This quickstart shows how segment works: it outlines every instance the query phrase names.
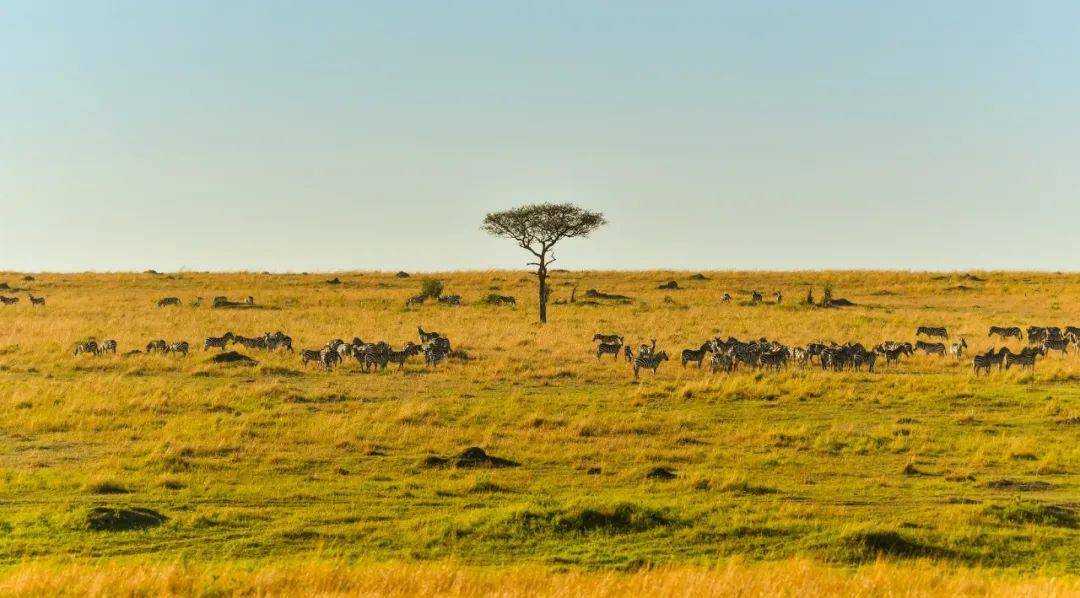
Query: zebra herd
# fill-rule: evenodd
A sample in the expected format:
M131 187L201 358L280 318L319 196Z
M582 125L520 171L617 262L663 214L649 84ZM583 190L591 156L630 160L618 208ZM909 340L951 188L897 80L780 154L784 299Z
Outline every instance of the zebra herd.
M352 356L366 371L385 369L388 364L396 364L400 372L410 357L422 354L426 366L435 366L451 354L451 345L448 338L437 332L424 331L422 327L418 327L419 343L407 342L401 350L395 350L390 344L383 341L368 343L357 337L350 342L339 339L331 340L320 349L304 349L300 351L301 362L305 367L310 363L314 362L330 370ZM246 337L229 331L221 336L211 336L204 339L203 350L217 349L223 351L231 346L240 345L248 349L294 352L292 338L283 332L267 332L260 336ZM73 353L76 357L83 354L92 355L117 354L117 343L114 339L101 342L92 339L76 343ZM168 342L162 339L156 339L146 343L145 354L173 354L187 356L191 347L187 341ZM130 357L144 352L136 349L125 354Z
M717 337L706 340L697 347L682 350L680 356L681 367L694 362L700 368L708 355L712 372L732 372L741 367L765 370L779 370L793 363L802 366L818 365L824 370L841 371L846 370L874 372L879 356L885 358L885 365L893 365L920 352L928 356L950 356L961 362L969 346L963 337L951 343L923 341L917 337L950 339L946 327L918 326L915 342L884 341L869 349L860 343L812 342L805 346L789 346L763 337L757 340L744 341L731 337L724 339ZM1033 371L1037 358L1055 350L1067 355L1069 346L1076 346L1080 353L1080 327L1032 327L1026 329L1029 346L1017 353L1006 347L974 355L972 364L975 376L982 372L989 374L992 364L1007 370L1013 365ZM642 369L652 370L655 374L661 363L670 359L665 351L656 352L656 340L640 345L636 355L622 335L596 333L593 338L597 360L611 354L616 362L621 354L632 365L635 380ZM1003 339L1023 339L1023 332L1019 327L990 326L989 337L997 336Z
M422 327L418 327L419 343L406 342L401 350L395 350L389 343L382 341L372 343L363 341L358 336L350 342L335 338L319 349L302 349L301 360L304 366L313 362L320 365L328 371L352 357L362 366L364 371L383 370L391 363L397 364L399 372L403 370L406 363L412 356L422 354L426 366L435 366L451 354L450 340L436 331L424 331Z
M8 296L0 295L0 304L5 305L14 305L19 303L20 299L16 296ZM44 306L46 302L45 298L36 296L28 292L28 297L32 306Z
M253 307L255 302L253 296L248 296L242 301L234 301L225 296L217 296L213 298L212 305L215 308L232 307ZM156 303L157 307L181 306L183 301L178 297L170 296L159 299ZM201 306L204 299L202 296L197 296L191 305L197 307Z

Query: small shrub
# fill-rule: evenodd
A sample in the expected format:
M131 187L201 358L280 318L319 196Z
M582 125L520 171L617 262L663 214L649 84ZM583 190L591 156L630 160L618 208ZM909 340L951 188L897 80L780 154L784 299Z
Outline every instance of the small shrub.
M437 279L429 279L431 278L422 280L421 294L429 298L437 299L441 296L444 289L443 283Z

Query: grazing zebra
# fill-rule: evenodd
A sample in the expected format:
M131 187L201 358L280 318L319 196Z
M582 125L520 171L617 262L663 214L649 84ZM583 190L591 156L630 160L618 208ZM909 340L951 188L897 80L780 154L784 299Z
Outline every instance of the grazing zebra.
M630 346L626 345L624 349L625 362L632 362L634 357L633 352Z
M762 368L771 368L779 371L782 367L786 367L789 356L787 349L781 349L781 350L766 352L760 354L758 358L758 366Z
M1000 366L1000 361L998 360L993 348L991 348L984 354L976 354L973 358L973 370L975 375L977 376L981 370L985 370L986 374L989 376L991 372L991 367L997 362Z
M968 346L965 339L961 337L959 342L951 344L949 348L949 353L953 356L959 361L962 359L964 351Z
M915 351L923 351L926 355L936 354L941 356L945 356L946 348L944 343L929 343L920 340L915 343Z
M30 303L34 306L44 306L46 302L45 297L36 297L32 294L29 294Z
M0 295L0 303L3 303L5 305L11 305L15 304L19 302L19 297L8 297Z
M998 335L1002 340L1006 340L1010 338L1015 338L1022 341L1023 337L1022 332L1020 327L1007 327L991 326L989 329L988 337Z
M731 297L730 293L725 292L720 299L721 303L729 303L732 299L732 295Z
M445 295L438 297L437 301L442 304L446 305L455 306L460 306L464 304L460 295L454 294L456 295Z
M290 353L294 352L292 344L292 338L280 331L278 331L272 334L268 332L264 334L264 340L268 350L275 350L279 348L287 349Z
M427 294L421 293L422 294L415 295L408 298L405 303L406 307L416 305L421 305L425 302L427 298Z
M496 305L512 305L516 306L516 298L512 296L494 295L490 295L488 301L490 303Z
M614 360L617 361L619 354L622 349L622 345L618 343L605 343L603 342L597 345L596 354L598 360L604 355L609 354L613 355Z
M441 361L446 358L449 353L448 347L437 343L431 343L423 349L424 358L425 362L425 366L435 366Z
M1071 335L1075 337L1080 338L1080 327L1072 326L1067 326L1065 329L1065 336Z
M684 369L687 363L688 362L696 362L698 367L701 368L705 355L713 350L712 344L709 342L705 342L697 349L684 349L681 353L681 364Z
M109 352L115 355L117 351L117 341L110 339L102 342L99 347L99 353L104 353Z
M425 344L433 340L441 337L440 333L432 331L433 332L425 332L422 327L417 326L418 333L421 344Z
M420 352L420 347L412 342L407 342L402 351L389 350L386 355L389 362L397 364L399 367L399 371L402 371L407 360L412 356Z
M224 351L232 340L235 338L232 332L227 332L221 337L207 337L204 342L203 350L205 351L212 347Z
M857 370L861 371L861 366L865 364L869 373L874 373L874 369L877 357L877 353L872 351L867 351L864 349L854 352L854 356L853 367Z
M100 349L96 341L92 340L89 340L84 342L79 343L74 347L73 354L75 356L82 354L99 355Z
M239 335L234 335L232 338L232 344L239 344L249 349L266 349L267 345L266 340L262 337L246 337Z
M188 356L189 348L189 343L185 341L181 341L169 344L164 352L165 354L172 353L178 353L183 355L186 357Z
M782 291L778 290L773 293L775 300L777 304L781 304L783 299Z
M755 290L752 291L751 302L753 304L757 304L762 302L763 296L761 292Z
M912 355L913 351L910 345L905 345L889 343L885 343L875 346L875 352L884 355L886 359L886 365L897 363L902 355Z
M1025 368L1029 369L1033 372L1037 356L1041 354L1045 354L1045 350L1028 347L1022 350L1019 354L1013 353L1006 348L1003 349L1004 353L1004 366L1007 371L1014 363L1022 369Z
M594 343L598 341L602 343L613 344L618 344L620 345L624 344L624 337L616 334L607 334L596 333L592 339Z
M181 305L181 300L177 297L165 297L157 301L157 307L173 306L177 306Z
M1033 345L1037 345L1048 338L1048 329L1044 327L1033 326L1029 326L1026 331L1029 344Z
M637 379L640 369L651 369L655 375L658 368L661 362L670 360L665 351L661 351L655 354L650 353L645 355L640 355L636 357L633 363L634 378Z
M1063 355L1068 354L1068 348L1072 341L1068 339L1061 338L1057 339L1046 339L1041 345L1045 353L1047 353L1051 350L1059 351Z
M918 327L916 336L923 335L932 338L936 337L948 339L948 334L945 327L937 327L921 326Z
M168 348L168 344L164 339L160 339L151 341L146 345L146 349L145 351L147 354L157 352L165 353Z
M339 353L335 350L325 346L319 353L319 361L327 371L334 369L332 368L339 364L341 360Z

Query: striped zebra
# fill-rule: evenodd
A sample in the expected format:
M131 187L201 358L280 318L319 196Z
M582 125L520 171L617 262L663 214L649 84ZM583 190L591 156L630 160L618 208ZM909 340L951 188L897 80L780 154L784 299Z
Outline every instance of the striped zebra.
M783 297L782 292L783 291L777 290L773 293L775 300L776 304L782 304Z
M463 305L463 302L461 296L457 294L453 295L445 295L438 297L437 301L442 304L452 306L459 306Z
M598 341L602 343L613 344L618 344L620 345L624 344L624 337L616 334L607 334L596 333L592 339L594 343Z
M698 367L701 368L706 353L710 353L713 349L711 342L705 342L697 349L684 349L681 353L681 364L684 369L688 362L696 362Z
M334 366L338 365L341 361L339 353L335 350L328 347L325 347L319 351L319 361L327 371L332 370Z
M949 354L956 358L957 361L959 361L963 358L963 354L968 346L965 339L961 337L959 343L952 343L949 348Z
M165 353L168 348L168 344L165 340L161 339L157 339L149 342L146 346L145 352L148 354L156 352Z
M1022 341L1023 337L1022 332L1020 327L1007 327L991 326L989 329L988 337L998 336L1003 340L1007 340L1010 338L1015 338Z
M786 367L790 354L786 348L780 350L761 353L758 358L758 366L764 369L770 368L779 371L781 368Z
M225 333L225 335L218 337L207 337L204 342L203 350L206 351L212 348L217 348L223 351L225 350L234 338L234 334L230 331Z
M974 375L978 375L981 370L985 370L988 377L991 372L991 367L996 363L1000 363L996 356L993 347L984 354L976 354L973 358L973 367Z
M877 357L877 353L873 351L868 351L864 349L860 349L853 352L853 366L855 370L860 371L863 365L866 365L868 373L874 373L875 366Z
M29 294L29 298L31 305L36 306L43 306L47 303L44 297L37 297L32 294Z
M422 293L420 294L414 295L406 299L405 304L406 307L424 304L427 298L427 294Z
M763 302L763 294L757 290L753 290L751 297L751 304L757 304Z
M1044 351L1044 354L1052 350L1059 351L1062 355L1066 355L1068 352L1068 348L1072 341L1068 339L1060 338L1058 339L1046 339L1041 345Z
M1080 338L1080 327L1072 326L1066 326L1064 332L1065 336L1071 335L1075 337Z
M102 342L99 347L99 353L103 354L107 352L115 355L117 351L117 341L110 339Z
M604 355L610 354L613 355L614 360L617 361L620 353L622 349L622 345L617 343L603 343L598 344L596 350L596 356L598 360Z
M302 349L300 353L300 357L303 365L306 369L308 363L313 362L320 364L322 363L320 354L320 350L306 349Z
M732 299L732 297L730 293L724 292L720 300L721 303L729 303Z
M449 353L449 349L439 344L433 343L425 347L423 350L424 359L426 367L437 366L437 364L447 357Z
M420 346L408 341L401 351L391 350L387 352L387 358L388 362L398 364L398 371L402 371L407 360L414 355L420 352Z
M280 348L288 350L290 353L294 352L292 344L292 338L280 331L278 331L272 334L268 332L264 334L264 340L268 350L276 350Z
M0 303L7 305L13 305L19 302L19 297L9 297L0 295Z
M165 297L157 301L157 307L173 306L177 306L181 305L181 300L177 297Z
M637 379L639 374L639 369L650 369L655 375L660 364L664 361L668 361L669 357L665 351L661 351L655 354L640 355L636 357L633 363L634 378Z
M267 344L264 338L260 337L245 337L241 335L234 335L231 342L234 344L239 344L248 349L267 349Z
M915 351L923 351L925 354L930 355L935 354L944 357L946 350L944 343L929 343L920 340L915 343Z
M1029 347L1022 350L1019 354L1013 353L1006 348L1004 356L1004 366L1007 371L1014 364L1022 369L1027 368L1033 372L1037 356L1046 352L1042 349L1036 349Z
M389 360L389 356L392 349L385 343L381 342L364 351L361 359L365 372L371 369L381 370L385 369Z
M733 371L735 364L731 356L726 353L718 352L713 352L711 359L711 369L714 373L720 370L727 372Z
M1026 331L1029 344L1033 345L1037 345L1048 338L1048 329L1045 327L1033 326L1029 326Z
M625 361L629 363L633 361L634 357L632 349L628 344L624 348L624 353Z
M95 340L90 340L76 344L73 350L73 355L76 356L83 354L98 355L100 351L98 344Z
M937 327L921 326L918 327L916 336L924 335L930 338L941 338L948 339L947 329L944 327Z
M420 341L422 345L427 343L437 338L441 337L441 334L433 331L429 332L425 332L419 325L417 329Z
M182 354L183 356L187 357L189 352L189 343L185 341L180 341L169 344L164 352L165 354L172 353Z

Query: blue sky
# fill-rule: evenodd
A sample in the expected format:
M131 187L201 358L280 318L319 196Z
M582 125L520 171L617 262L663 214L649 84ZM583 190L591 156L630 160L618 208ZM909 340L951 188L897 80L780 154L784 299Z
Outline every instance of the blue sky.
M35 1L0 4L0 269L45 270L241 269L286 271L346 269L434 270L524 266L527 256L506 241L486 237L478 228L485 212L538 201L570 201L605 213L611 224L588 240L567 242L558 254L560 268L708 268L1080 269L1080 35L1080 4L1067 2L476 2L178 2Z

